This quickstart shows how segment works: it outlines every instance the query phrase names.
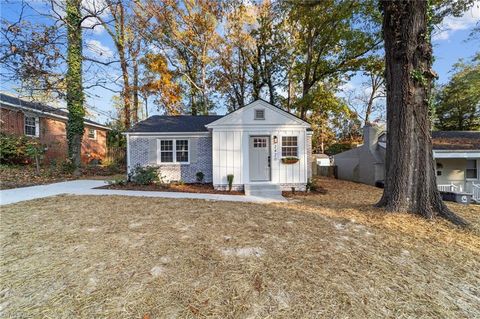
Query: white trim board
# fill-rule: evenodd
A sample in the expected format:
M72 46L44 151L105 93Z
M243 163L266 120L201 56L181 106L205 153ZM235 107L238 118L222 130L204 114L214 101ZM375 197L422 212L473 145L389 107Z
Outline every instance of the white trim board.
M459 158L472 159L476 159L480 158L480 150L470 151L458 151L451 150L453 151L445 150L433 150L433 156L435 159L438 158Z

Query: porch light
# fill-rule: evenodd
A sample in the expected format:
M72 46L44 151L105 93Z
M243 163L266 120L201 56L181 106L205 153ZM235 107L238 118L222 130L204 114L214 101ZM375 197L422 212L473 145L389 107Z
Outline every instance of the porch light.
M277 136L274 136L273 139L274 144L277 144L278 140Z

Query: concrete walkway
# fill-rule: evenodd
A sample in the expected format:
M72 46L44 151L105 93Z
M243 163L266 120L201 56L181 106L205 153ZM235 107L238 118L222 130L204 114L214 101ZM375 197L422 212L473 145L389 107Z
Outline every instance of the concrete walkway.
M280 196L263 197L239 195L206 194L200 193L165 192L149 191L114 190L104 189L93 189L107 184L105 181L93 180L76 180L71 181L27 187L5 190L0 190L0 205L4 205L29 200L64 194L79 195L117 195L126 196L149 197L172 198L202 199L207 200L245 202L262 203L279 202L284 202L288 201L284 197Z

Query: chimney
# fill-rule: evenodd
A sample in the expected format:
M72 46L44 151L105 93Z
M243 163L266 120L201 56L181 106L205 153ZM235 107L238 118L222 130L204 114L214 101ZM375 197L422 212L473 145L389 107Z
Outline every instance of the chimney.
M378 141L378 138L382 130L378 125L372 124L366 124L363 129L363 137L364 145L368 146L371 149L375 147Z

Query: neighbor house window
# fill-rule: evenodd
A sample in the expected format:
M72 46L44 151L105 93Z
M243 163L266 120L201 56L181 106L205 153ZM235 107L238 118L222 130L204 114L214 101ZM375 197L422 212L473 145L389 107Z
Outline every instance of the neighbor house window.
M25 119L24 126L25 135L30 136L38 137L39 135L39 121L38 117L30 116L25 116L24 121Z
M298 144L297 137L295 136L283 136L282 139L282 156L285 157L297 157L298 155Z
M96 130L92 128L89 128L88 131L88 138L91 139L96 139Z
M258 109L253 112L255 112L255 116L254 119L257 120L264 120L265 118L265 110L261 109Z
M172 163L176 162L181 163L189 163L189 140L178 140L160 140L160 162L165 163Z
M466 173L466 178L469 179L477 179L478 177L477 160L467 160Z
M441 163L436 163L437 175L437 176L441 176L442 174L443 168L443 164Z

